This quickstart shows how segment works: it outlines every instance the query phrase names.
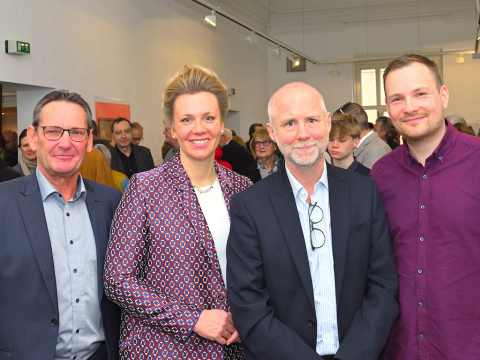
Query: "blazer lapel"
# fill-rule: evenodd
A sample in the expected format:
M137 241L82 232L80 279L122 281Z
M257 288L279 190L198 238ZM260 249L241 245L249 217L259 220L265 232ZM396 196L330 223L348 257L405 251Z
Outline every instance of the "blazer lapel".
M85 187L87 191L86 202L88 212L95 239L97 259L97 270L98 292L98 298L100 302L103 294L103 277L105 257L108 240L108 230L105 228L106 222L105 214L100 197L95 193L95 189L84 180Z
M18 197L18 202L30 243L47 288L49 294L56 311L58 312L58 302L53 258L50 239L44 211L43 204L39 187L35 172L27 177L20 192L23 196Z
M273 188L270 192L270 198L275 212L297 270L311 305L313 309L315 309L313 292L313 288L307 254L306 247L294 197L292 191L284 166L278 171L282 174L276 177Z
M331 216L332 243L334 262L335 281L337 305L341 294L345 265L350 225L350 203L349 198L348 183L344 176L334 167L327 164L328 170L327 169L329 188L330 216Z

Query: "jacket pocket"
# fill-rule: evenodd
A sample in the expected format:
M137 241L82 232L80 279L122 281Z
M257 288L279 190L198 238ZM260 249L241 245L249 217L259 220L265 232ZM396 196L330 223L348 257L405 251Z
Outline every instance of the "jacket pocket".
M366 221L360 224L356 225L350 227L349 232L350 234L353 233L360 231L369 227L370 225L370 221Z

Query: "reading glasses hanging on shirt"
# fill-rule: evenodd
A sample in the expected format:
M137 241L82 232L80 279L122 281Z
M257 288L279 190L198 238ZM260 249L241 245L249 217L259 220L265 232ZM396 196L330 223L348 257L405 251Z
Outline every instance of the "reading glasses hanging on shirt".
M323 247L325 243L325 236L324 232L320 229L319 229L314 226L322 221L324 216L322 208L315 203L313 205L309 203L308 216L309 214L310 236L310 240L312 251L319 248Z

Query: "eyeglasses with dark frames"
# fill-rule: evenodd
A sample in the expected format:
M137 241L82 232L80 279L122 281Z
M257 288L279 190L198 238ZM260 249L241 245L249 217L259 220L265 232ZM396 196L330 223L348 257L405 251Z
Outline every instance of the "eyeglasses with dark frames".
M52 126L38 126L43 129L44 136L47 140L56 141L60 139L63 136L64 132L68 132L69 136L72 141L79 142L83 141L87 138L89 133L89 129L82 128L78 128L64 129L60 127Z
M309 214L310 236L310 240L312 251L319 248L323 247L325 243L325 236L324 232L320 229L319 229L314 226L322 221L324 216L322 208L315 203L313 205L309 203L308 216Z
M261 147L262 144L264 147L268 147L270 145L271 141L269 140L266 140L262 141L254 141L254 146L257 148Z

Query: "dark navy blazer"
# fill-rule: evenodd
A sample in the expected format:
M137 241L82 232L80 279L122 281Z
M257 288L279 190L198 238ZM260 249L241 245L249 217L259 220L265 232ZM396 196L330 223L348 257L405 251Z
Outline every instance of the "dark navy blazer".
M58 333L58 321L59 317L56 284L50 240L40 191L35 171L31 175L0 184L0 360L11 359L20 360L43 359L54 359ZM118 350L120 318L120 309L103 295L103 277L104 261L112 218L121 197L120 191L88 180L83 180L87 191L86 202L96 242L98 287L99 300L103 321L109 359L118 359Z

